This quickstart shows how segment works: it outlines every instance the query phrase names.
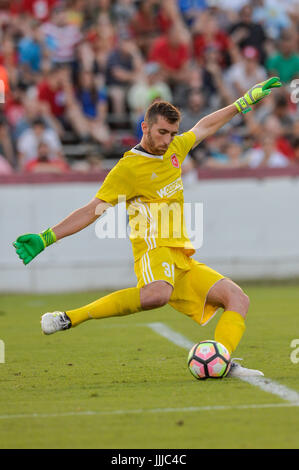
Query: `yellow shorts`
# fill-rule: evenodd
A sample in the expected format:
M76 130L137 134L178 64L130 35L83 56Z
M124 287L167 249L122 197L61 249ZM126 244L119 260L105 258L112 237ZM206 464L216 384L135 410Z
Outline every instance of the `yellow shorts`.
M213 285L225 277L204 264L196 261L185 254L181 248L159 247L145 253L140 259L135 262L135 271L138 281L137 287L142 287L155 281L162 280L167 282L174 287L169 303L175 309L189 316L198 323L202 325L206 324L215 314L219 310L217 306L210 304L206 301L208 293Z

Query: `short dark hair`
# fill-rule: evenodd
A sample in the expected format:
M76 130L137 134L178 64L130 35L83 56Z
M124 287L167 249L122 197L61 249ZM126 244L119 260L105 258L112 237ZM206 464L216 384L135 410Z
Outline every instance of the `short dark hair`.
M175 106L170 103L166 101L156 101L150 105L146 112L144 120L151 125L156 122L159 115L165 118L169 123L174 124L181 120L181 114L179 110Z

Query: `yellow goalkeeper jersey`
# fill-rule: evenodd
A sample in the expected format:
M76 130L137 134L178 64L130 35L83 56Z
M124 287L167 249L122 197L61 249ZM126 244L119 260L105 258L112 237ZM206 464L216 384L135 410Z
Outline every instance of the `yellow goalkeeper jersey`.
M193 132L189 131L174 138L164 155L158 156L147 153L143 148L138 145L126 153L109 173L97 193L96 197L114 206L122 199L126 198L126 205L128 213L131 232L130 239L132 243L134 259L138 260L144 253L162 246L182 248L189 257L196 251L189 239L186 229L184 214L183 182L181 176L181 164L195 143L196 137Z

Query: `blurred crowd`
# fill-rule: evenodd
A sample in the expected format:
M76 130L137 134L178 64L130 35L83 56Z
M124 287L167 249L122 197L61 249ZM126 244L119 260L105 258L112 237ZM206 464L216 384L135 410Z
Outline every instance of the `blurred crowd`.
M0 0L0 78L2 86L0 92L0 175L21 172L43 172L96 171L102 168L103 162L120 158L123 152L135 145L141 137L141 125L146 107L155 100L167 100L178 106L182 113L181 132L188 130L205 115L231 103L255 84L275 75L280 77L284 85L254 107L252 112L235 118L215 135L190 152L184 167L186 173L197 167L218 168L246 168L299 166L299 0L69 0L18 0L12 1Z

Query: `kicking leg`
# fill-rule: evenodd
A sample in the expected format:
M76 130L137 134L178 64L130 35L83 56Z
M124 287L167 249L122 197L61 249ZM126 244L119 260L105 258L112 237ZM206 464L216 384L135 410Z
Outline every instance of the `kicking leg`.
M54 312L43 314L41 322L42 329L45 334L51 334L57 331L68 329L90 319L100 319L115 316L122 316L138 312L142 310L147 310L157 308L167 304L172 292L172 286L166 282L162 281L156 281L141 288L131 288L120 290L99 299L85 306L64 312Z

